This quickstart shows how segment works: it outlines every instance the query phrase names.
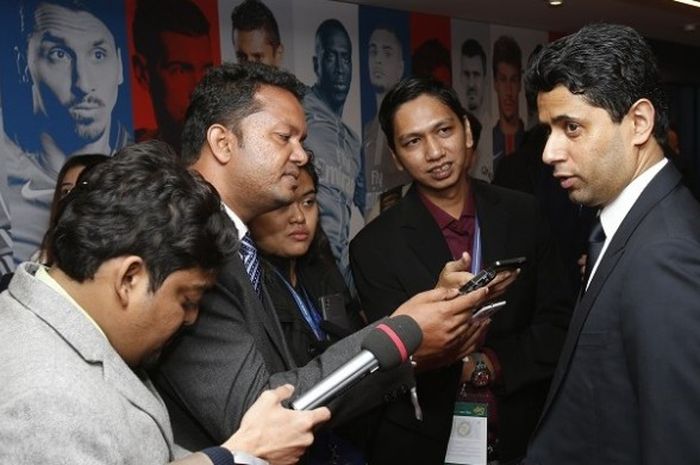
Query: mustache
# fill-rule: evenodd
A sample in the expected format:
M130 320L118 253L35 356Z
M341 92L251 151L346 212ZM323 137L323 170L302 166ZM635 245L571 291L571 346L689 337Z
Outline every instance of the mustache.
M92 94L87 94L85 96L73 99L70 103L69 106L70 109L93 108L105 107L105 102L100 98Z

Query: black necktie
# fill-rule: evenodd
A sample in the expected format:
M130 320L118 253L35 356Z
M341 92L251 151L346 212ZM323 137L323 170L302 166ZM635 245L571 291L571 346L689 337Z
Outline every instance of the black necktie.
M588 238L588 247L583 285L584 292L587 287L593 267L594 267L602 249L606 238L599 216L597 216Z

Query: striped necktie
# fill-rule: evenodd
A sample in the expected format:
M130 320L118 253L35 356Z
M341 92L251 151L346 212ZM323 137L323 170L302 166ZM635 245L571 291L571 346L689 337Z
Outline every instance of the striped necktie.
M246 271L255 290L259 298L261 295L261 274L260 263L257 249L248 231L241 240L240 245L240 252Z

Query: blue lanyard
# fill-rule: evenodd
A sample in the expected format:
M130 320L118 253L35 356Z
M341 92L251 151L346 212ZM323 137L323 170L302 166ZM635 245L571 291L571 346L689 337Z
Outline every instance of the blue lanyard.
M303 286L300 286L303 293L303 296L298 293L294 288L275 267L271 267L286 286L293 298L304 319L314 334L317 340L321 341L325 340L326 336L324 332L320 327L321 319L319 312L316 309Z
M472 248L471 273L474 274L478 273L481 269L482 260L481 247L480 227L479 225L478 216L475 215L475 219L474 234Z

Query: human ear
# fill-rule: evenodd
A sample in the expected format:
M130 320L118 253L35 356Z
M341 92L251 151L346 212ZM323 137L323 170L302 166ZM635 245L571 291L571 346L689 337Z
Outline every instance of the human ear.
M149 276L143 259L137 256L127 256L122 259L117 268L115 279L115 287L117 296L123 309L128 308L130 303L139 289L144 286L148 289L149 280Z
M224 126L218 123L215 123L208 128L206 136L208 144L212 153L218 162L223 165L227 164L233 157L233 151L238 145L238 139L235 134Z
M644 145L652 136L654 128L656 110L651 102L647 98L643 98L636 101L630 108L626 116L630 119L632 131L632 141L635 146Z

